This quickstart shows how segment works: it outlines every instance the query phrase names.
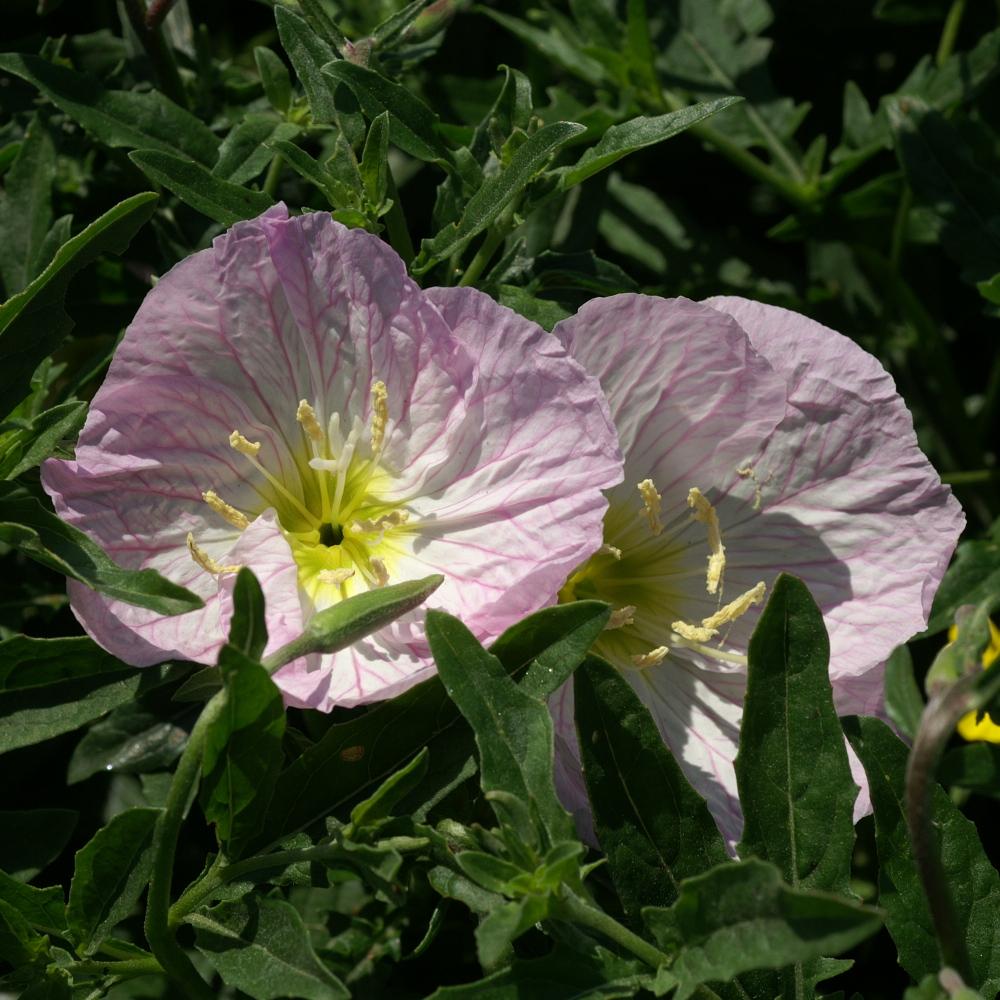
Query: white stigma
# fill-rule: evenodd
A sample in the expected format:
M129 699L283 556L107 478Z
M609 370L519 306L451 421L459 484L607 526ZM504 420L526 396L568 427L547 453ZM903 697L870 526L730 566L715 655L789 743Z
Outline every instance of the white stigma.
M659 517L662 501L662 496L656 489L652 480L647 478L636 485L642 499L651 532L655 535L660 535L664 529Z
M718 592L725 568L726 561L720 526L717 514L713 506L698 488L694 487L689 490L687 501L692 510L694 519L706 525L710 552L706 577L706 586L707 592L714 595Z

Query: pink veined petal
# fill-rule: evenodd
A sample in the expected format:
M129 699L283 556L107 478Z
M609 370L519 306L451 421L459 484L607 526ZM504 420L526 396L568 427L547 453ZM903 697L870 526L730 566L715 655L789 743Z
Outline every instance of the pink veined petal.
M601 523L607 504L601 492L621 479L621 457L599 384L572 360L553 336L474 289L429 289L427 294L475 363L478 378L469 398L470 418L454 431L448 443L452 458L408 505L421 522L398 555L403 576L420 576L440 570L447 578L433 600L464 620L482 641L490 639L524 615L554 601L566 576L601 545Z
M285 301L310 355L310 382L298 390L316 406L322 423L334 412L339 412L345 433L355 415L367 423L371 420L371 384L378 379L386 385L389 416L382 459L398 479L394 490L402 496L413 492L451 457L452 429L465 419L465 398L474 377L471 361L418 285L407 274L401 259L380 239L359 229L345 229L326 213L318 212L295 218L263 217L261 223Z
M732 578L741 585L755 576L767 579L783 568L803 578L823 610L831 642L831 675L836 693L846 678L860 678L883 662L892 650L925 626L932 598L965 522L961 509L918 447L910 416L891 379L876 359L843 336L797 313L736 298L716 298L708 304L735 317L747 331L754 345L788 381L788 411L779 428L763 445L753 463L764 483L762 514L721 518L732 561Z
M628 505L642 511L635 485L648 477L664 497L665 515L687 514L686 497L691 486L707 492L736 476L736 469L757 451L760 443L782 419L785 406L785 382L754 349L739 325L700 304L684 299L664 299L632 293L588 301L576 315L559 323L554 331L572 356L599 379L608 399L625 458L625 481L610 496L611 505Z

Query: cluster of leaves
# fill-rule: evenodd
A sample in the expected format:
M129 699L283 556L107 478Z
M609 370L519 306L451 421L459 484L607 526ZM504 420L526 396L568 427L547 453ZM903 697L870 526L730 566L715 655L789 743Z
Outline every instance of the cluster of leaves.
M473 8L463 0L304 0L240 6L238 19L167 0L105 4L42 4L24 11L12 50L0 56L0 283L0 546L0 755L10 796L0 817L0 985L29 999L145 996L446 997L813 996L860 988L868 997L900 995L909 976L912 1000L959 995L946 975L904 813L907 747L879 720L849 721L846 734L870 781L875 818L853 827L854 783L830 692L824 624L804 587L788 577L777 585L753 641L737 772L746 825L735 862L628 683L588 651L609 610L588 601L540 611L484 650L458 620L432 613L427 628L440 675L387 704L325 718L285 711L264 662L263 600L252 576L240 575L232 634L216 669L174 663L137 672L77 634L65 608L63 577L169 615L192 609L198 599L151 572L127 572L48 509L36 469L49 454L67 454L119 333L153 278L233 224L281 200L383 235L423 284L473 284L549 328L589 297L637 289L696 297L730 291L805 310L857 335L890 365L914 411L924 447L960 489L974 527L938 595L926 637L887 666L888 713L899 732L915 737L925 708L916 679L964 604L991 610L1000 586L994 427L1000 403L1000 361L981 364L1000 301L997 93L1000 33L985 11L928 0L880 0L874 13L894 39L907 30L941 43L879 90L867 65L845 88L838 120L782 95L768 76L769 32L782 33L765 0L586 0ZM967 814L998 795L999 748L979 743L947 750L931 800L971 988L988 998L1000 990L1000 881ZM573 675L583 768L601 854L582 841L556 795L548 696ZM349 605L305 642L344 643L391 617L415 594L386 590L366 605Z

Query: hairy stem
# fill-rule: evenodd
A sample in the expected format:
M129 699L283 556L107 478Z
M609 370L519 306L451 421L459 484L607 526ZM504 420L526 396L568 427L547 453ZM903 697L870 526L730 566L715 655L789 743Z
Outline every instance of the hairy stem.
M939 68L947 61L953 51L966 6L966 0L953 0L945 20L936 56L936 63Z
M151 18L152 10L147 11L145 0L124 0L124 6L130 22L151 63L161 90L178 105L186 109L189 105L173 54L162 33L160 25L163 17L156 19Z

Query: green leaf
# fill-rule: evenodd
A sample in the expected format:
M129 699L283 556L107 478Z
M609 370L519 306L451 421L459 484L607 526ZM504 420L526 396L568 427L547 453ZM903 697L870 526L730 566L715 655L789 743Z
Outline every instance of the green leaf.
M555 122L538 130L517 149L506 168L486 180L468 202L459 221L448 226L429 240L424 240L413 270L415 274L424 273L438 262L461 250L477 235L494 223L504 211L546 165L552 156L560 147L585 130L585 126L571 122Z
M691 788L649 714L629 684L613 667L595 656L588 656L575 674L574 685L577 730L588 793L597 834L625 912L635 920L644 906L668 906L676 900L680 882L727 860L726 846L702 797Z
M390 129L390 117L387 110L373 119L366 140L360 165L360 173L369 202L373 209L381 205L386 197L388 186L388 144Z
M254 47L255 61L267 99L275 110L283 114L288 111L291 103L292 89L289 72L280 57L270 49L265 47Z
M161 184L189 205L208 217L225 226L259 215L274 203L267 193L253 191L221 179L196 162L157 150L142 149L129 153L129 158L154 182Z
M887 715L899 731L911 739L915 736L925 704L924 699L915 680L912 658L908 647L904 645L893 651L886 663L885 672L885 698Z
M73 730L136 698L139 693L159 683L161 676L158 668L137 670L122 663L84 637L49 640L16 636L0 644L0 753L35 744Z
M735 768L745 822L738 854L758 856L775 864L787 882L795 888L815 888L848 894L854 838L853 808L858 789L852 779L841 726L833 704L828 672L829 644L822 615L803 582L783 573L776 581L750 641L747 691Z
M133 702L116 709L104 720L91 727L75 749L68 765L66 784L73 785L99 772L114 771L121 773L147 772L167 768L182 752L188 737L187 730L142 708Z
M895 943L900 964L916 981L939 970L941 963L931 917L915 863L905 817L904 798L907 749L883 722L863 717L845 724L845 730L867 773L874 811L879 868L879 906L886 912L886 926ZM1000 986L1000 878L984 854L975 826L961 814L944 791L936 786L931 799L941 861L947 874L958 925L964 929L965 941L978 988L986 996L995 996Z
M325 197L329 204L337 208L343 208L356 204L360 199L360 191L355 191L339 180L331 175L329 171L315 159L292 142L281 140L274 140L271 144L272 148L283 156L288 164L301 176L316 187Z
M225 679L224 708L208 728L205 737L199 798L207 820L215 824L217 836L231 859L238 857L247 842L257 831L274 789L283 758L281 746L285 725L283 697L265 669L228 644L220 652L219 665Z
M371 824L391 815L396 804L417 787L426 775L428 767L428 752L425 747L412 761L384 781L373 795L359 803L351 810L351 822L356 829Z
M120 813L98 832L75 856L75 868L70 888L67 916L70 933L81 954L93 954L115 926L128 916L137 902L149 879L153 857L153 829L160 815L159 809L133 808Z
M334 97L335 89L322 72L322 68L337 58L337 53L299 16L281 4L276 4L274 10L275 20L280 41L305 91L313 123L319 124L335 122L339 116Z
M215 162L218 142L206 125L171 101L159 91L107 90L94 78L48 61L38 56L9 53L0 55L0 69L20 77L33 85L59 108L110 148L153 149L169 153L181 153L207 166Z
M62 245L44 271L23 290L0 306L0 398L11 401L21 400L30 390L30 379L40 362L57 347L74 325L62 306L68 283L79 270L103 253L121 254L128 245L135 233L152 214L157 199L154 193L144 193L129 198L112 208L80 233Z
M60 855L76 826L79 815L74 809L45 809L0 811L0 828L6 832L0 847L0 869L18 882L30 881Z
M37 931L47 934L64 936L66 928L66 906L62 886L56 886L41 888L23 884L5 871L0 871L0 899L14 909ZM31 816L31 813L2 813L3 817L9 816L15 819L20 816ZM38 812L65 812L57 810L39 810ZM77 814L73 813L74 821Z
M947 571L935 596L926 635L932 635L944 630L954 624L958 608L968 604L977 605L991 595L1000 592L1000 544L994 541L969 540L959 544L954 561Z
M475 732L480 758L481 784L484 792L499 791L509 793L526 806L540 835L542 847L574 838L573 822L556 797L553 781L553 723L545 703L517 688L497 658L486 652L462 622L443 612L431 610L427 615L427 636L443 685ZM518 818L501 800L492 803L500 818L508 820L524 839L534 832L517 825Z
M29 966L40 958L47 949L47 939L36 932L18 910L0 897L0 962L7 963L17 969Z
M268 144L275 140L289 140L300 132L299 126L288 122L281 121L271 114L249 113L229 133L219 149L218 160L211 172L213 176L234 185L243 185L257 178L274 157L274 153Z
M43 243L52 221L51 191L56 169L55 149L46 121L37 113L29 124L16 159L4 176L4 188L0 208L0 232L5 233L0 245L0 278L7 298L22 290L38 273Z
M945 785L955 785L978 793L995 797L1000 796L1000 746L986 742L977 742L954 748L945 754L938 768L938 779Z
M564 190L575 186L633 152L666 140L682 132L691 126L721 111L742 101L742 97L727 97L686 107L676 111L653 117L640 116L618 125L611 126L596 145L587 149L576 163L562 175L561 182Z
M483 888L464 876L447 867L435 866L428 871L428 880L432 887L443 897L461 902L475 913L484 916L503 904L504 898L498 894Z
M291 996L305 1000L347 1000L351 993L321 962L310 943L308 932L296 910L284 901L248 896L239 901L220 904L208 910L189 915L186 919L195 929L197 948L216 970L228 986L242 991L255 1000L277 1000Z
M0 437L0 477L10 480L39 465L50 456L59 442L77 433L85 420L87 409L86 402L68 401L46 410Z
M461 767L475 749L474 739L438 677L432 677L401 695L345 723L331 726L322 739L282 772L256 847L271 844L327 815L400 769L423 746L431 748L431 761L450 755ZM490 649L511 676L524 676L521 687L536 698L546 698L572 672L607 621L609 608L601 602L586 601L548 608L531 615L500 636Z
M1000 182L992 172L984 169L975 162L965 137L942 115L911 99L903 99L889 111L895 136L897 152L907 178L917 200L931 209L941 244L962 269L962 277L973 284L991 279L1000 269ZM983 140L993 141L991 132Z
M633 997L646 982L643 965L619 957L598 946L585 953L558 943L553 950L543 958L525 959L515 958L510 966L478 982L438 988L427 1000L584 1000L610 1000Z
M777 868L767 862L751 859L723 864L702 875L684 881L677 902L670 908L645 908L643 917L661 947L676 956L669 970L679 981L675 1000L686 1000L702 983L725 982L742 973L758 969L779 968L846 951L876 932L882 924L879 912L823 892L792 888L784 883Z
M181 614L201 607L203 603L195 594L169 581L153 570L127 570L119 566L95 543L80 531L47 510L23 488L0 484L0 539L41 563L111 597L167 615Z
M228 643L251 660L258 661L267 645L268 637L265 615L265 600L263 592L256 577L250 569L242 567L237 574L232 594L233 611L230 622Z
M504 904L494 909L480 922L475 931L478 958L485 971L494 968L508 955L512 942L548 915L548 896L530 895Z
M374 71L344 60L335 60L323 66L323 74L336 84L345 83L352 91L365 114L372 121L386 111L390 117L389 139L399 148L420 160L448 165L452 163L452 154L436 130L438 119L432 110L406 86L389 80Z

